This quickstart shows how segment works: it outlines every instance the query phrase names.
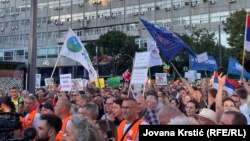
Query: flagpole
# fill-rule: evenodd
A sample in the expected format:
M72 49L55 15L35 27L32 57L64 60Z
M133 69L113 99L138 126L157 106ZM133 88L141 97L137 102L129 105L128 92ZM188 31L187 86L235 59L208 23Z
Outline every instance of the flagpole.
M182 77L179 72L171 61L170 62L170 63L174 69L177 73L180 78L182 78Z
M62 55L58 54L60 55L58 56L55 64L50 78L52 78L55 71L57 65L60 57Z
M241 78L244 78L244 68L245 58L245 54L246 40L247 26L248 22L247 23L248 20L247 19L249 15L248 13L246 16L245 30L245 34L244 45L242 56L242 65Z
M108 131L107 135L109 133L110 135L111 132L108 120L107 115L106 108L105 107L104 98L102 94L102 91L99 78L99 71L97 71L97 76L98 86L101 96L103 107L105 120L107 125L107 133Z

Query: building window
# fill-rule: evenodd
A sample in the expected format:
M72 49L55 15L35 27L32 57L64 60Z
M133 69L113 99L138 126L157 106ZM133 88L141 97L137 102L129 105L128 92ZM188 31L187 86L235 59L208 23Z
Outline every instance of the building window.
M0 51L0 60L3 60L4 58L4 52L2 51Z
M59 48L48 48L48 58L52 58L57 57L58 51L57 49Z
M46 58L47 53L47 49L45 48L40 48L39 50L38 48L37 54L37 58Z
M5 51L4 54L4 60L13 60L13 51Z
M15 56L14 54L15 59L13 60L23 60L25 58L24 54L24 50L14 50L14 52Z

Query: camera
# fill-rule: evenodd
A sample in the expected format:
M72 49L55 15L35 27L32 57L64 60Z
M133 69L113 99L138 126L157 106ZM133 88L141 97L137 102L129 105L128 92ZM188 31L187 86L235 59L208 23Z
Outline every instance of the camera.
M13 134L15 130L22 129L22 122L20 121L20 117L23 116L23 113L7 112L0 112L0 141L28 141L36 136L36 132L35 128L28 128L24 130L24 138L20 138L16 139L13 138Z

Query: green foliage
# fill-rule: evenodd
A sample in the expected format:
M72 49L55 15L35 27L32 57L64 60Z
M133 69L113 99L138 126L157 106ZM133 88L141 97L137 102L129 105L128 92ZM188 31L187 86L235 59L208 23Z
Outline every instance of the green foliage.
M110 70L112 72L105 72L105 75L110 75L110 73L114 76L115 76L122 73L130 66L136 51L138 51L138 47L135 43L135 37L131 37L126 35L125 33L117 31L111 31L103 35L101 35L99 39L95 41L91 41L86 44L85 47L87 50L91 58L95 56L96 54L96 47L98 47L99 55L98 53L99 58L103 56L101 55L109 56L113 57L111 61L107 64L104 66L99 66L99 68L103 68L106 67L109 69L102 69L102 73L106 70ZM120 59L115 58L119 55L123 55L119 57L121 58L117 57Z
M219 62L219 47L215 41L215 37L214 33L210 33L209 31L205 29L201 29L201 30L196 31L191 34L190 36L186 34L180 35L179 36L195 53L199 54L205 52L209 53L207 54L213 56L217 61L218 64ZM182 52L180 55L181 60L183 60L187 66L188 63L188 57L189 57L187 52ZM225 48L222 46L222 52L225 52ZM225 55L224 53L223 57Z
M226 23L223 25L225 26L224 31L229 35L228 42L228 44L233 48L228 49L228 53L230 57L231 56L236 58L239 60L243 59L242 58L242 54L244 45L245 24L246 18L246 14L247 14L246 10L243 9L233 13L228 19L227 17Z
M88 42L85 46L85 47L88 52L89 56L93 57L94 56L96 55L96 47L95 43L96 45L95 41L92 41Z
M111 31L106 34L102 35L97 42L98 46L103 47L104 49L104 54L106 54L112 56L116 55L120 53L123 53L128 54L132 56L134 56L134 54L138 47L137 46L134 41L134 37L128 37L125 33L118 31Z

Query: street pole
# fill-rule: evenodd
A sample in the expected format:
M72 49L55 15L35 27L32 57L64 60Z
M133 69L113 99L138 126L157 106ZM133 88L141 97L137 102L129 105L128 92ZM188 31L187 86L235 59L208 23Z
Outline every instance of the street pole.
M35 82L36 76L36 65L37 47L36 29L37 21L37 0L30 0L31 2L31 25L30 38L30 42L28 50L28 83L28 89L31 93L35 94L35 86L36 80Z
M220 67L222 67L222 54L221 47L222 49L221 42L221 30L220 25L219 23L218 28L219 32L218 30L219 38L219 57Z

